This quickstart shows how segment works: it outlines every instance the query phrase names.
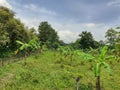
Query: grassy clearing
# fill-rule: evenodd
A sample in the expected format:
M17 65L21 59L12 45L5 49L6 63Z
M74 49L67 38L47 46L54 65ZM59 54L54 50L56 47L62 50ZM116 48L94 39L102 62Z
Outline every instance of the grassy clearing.
M58 54L60 53L49 51L43 53L38 55L34 55L27 58L27 63L25 67L24 64L24 60L22 60L18 62L4 66L0 68L0 90L75 90L76 86L76 84L75 79L79 76L83 77L80 79L79 86L79 90L95 90L95 79L93 71L93 66L94 62L89 60L79 60L81 59L77 56L74 56L74 58L72 62L69 58L69 57L63 59L59 58L62 56ZM120 71L119 72L120 64L114 61L112 61L112 64L110 64L112 71L113 75L111 77L104 69L101 73L101 82L102 90L120 90L120 79L119 75ZM108 63L110 62L108 61L107 61Z

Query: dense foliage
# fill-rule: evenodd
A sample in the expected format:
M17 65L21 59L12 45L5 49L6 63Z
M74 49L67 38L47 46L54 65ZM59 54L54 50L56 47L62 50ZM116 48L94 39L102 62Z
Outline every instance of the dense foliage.
M98 48L99 45L97 41L94 40L92 34L90 32L84 31L78 36L80 36L80 40L79 43L82 49L89 49L90 47L93 48Z
M47 23L49 22L41 22L39 26L38 32L39 30L39 36L38 34L39 40L40 40L42 45L46 44L48 48L57 48L59 43L57 42L59 42L59 38L56 31L51 27L52 26Z
M112 28L107 31L105 37L106 37L106 41L101 41L103 40L97 41L95 40L91 32L83 31L83 32L79 34L79 38L74 42L66 44L66 43L61 40L59 40L59 37L56 30L52 28L52 26L46 21L41 22L37 31L33 28L27 28L19 19L15 18L15 13L7 8L5 7L0 7L0 59L1 61L0 65L2 66L0 69L0 89L5 90L32 90L74 90L76 87L76 90L80 89L81 90L95 90L93 89L100 90L120 90L119 79L119 71L118 69L120 65L119 66L120 56L120 34L119 27L118 27L114 29ZM114 70L114 74L113 77L107 74L104 70L105 68L111 75L111 71ZM17 63L11 64L9 63L15 62L17 61ZM20 60L24 60L24 64L23 65L23 61L18 61Z

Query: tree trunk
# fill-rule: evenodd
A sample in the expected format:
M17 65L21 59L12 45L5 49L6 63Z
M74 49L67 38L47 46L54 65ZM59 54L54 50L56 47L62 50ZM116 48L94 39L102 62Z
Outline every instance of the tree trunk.
M78 82L76 82L76 90L78 90L79 86L78 87Z
M76 90L80 89L79 88L79 85L80 77L77 77L76 80Z
M2 66L4 66L4 59L2 59L1 62Z
M100 83L100 76L97 76L96 81L96 90L101 90Z
M27 51L25 49L24 60L24 65L28 64L26 62L26 53Z

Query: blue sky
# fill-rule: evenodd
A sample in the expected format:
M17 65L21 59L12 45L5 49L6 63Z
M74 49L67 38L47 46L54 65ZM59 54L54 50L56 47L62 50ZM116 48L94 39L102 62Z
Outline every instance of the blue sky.
M0 5L5 6L11 9L16 12L16 18L20 18L22 22L24 22L26 26L31 27L35 27L37 30L37 28L41 21L48 21L51 25L54 29L55 28L58 33L59 37L66 42L68 42L75 41L78 37L78 36L81 32L86 30L91 32L96 40L105 40L104 35L105 37L105 33L109 28L114 27L120 26L120 10L119 12L120 6L120 0L0 0Z

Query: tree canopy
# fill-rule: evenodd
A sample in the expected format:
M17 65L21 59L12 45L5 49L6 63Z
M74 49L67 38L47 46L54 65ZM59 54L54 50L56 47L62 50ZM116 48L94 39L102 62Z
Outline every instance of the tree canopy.
M86 31L84 31L78 36L80 37L79 42L79 46L83 49L89 49L90 47L93 48L97 48L98 46L98 42L94 40L94 39L91 33ZM78 41L77 40L77 42L78 42Z
M29 31L25 28L24 24L18 19L17 19L14 17L15 13L7 8L5 7L0 7L0 46L1 48L6 47L7 47L12 50L15 50L17 47L16 40L19 40L25 42L29 41L29 40L31 36L29 35Z
M45 21L40 23L38 31L39 31L39 36L38 36L40 41L42 45L46 44L48 48L57 48L58 46L59 38L56 31L54 31L56 30L52 28L50 24L47 24L49 23Z
M59 47L59 46L63 46L66 45L63 41L59 40L59 38L57 34L57 31L46 21L41 22L38 28L38 34L37 31L33 28L29 28L25 27L24 23L22 23L19 19L15 18L15 13L11 10L8 9L8 8L0 6L0 49L6 48L12 50L16 50L18 47L16 40L22 41L22 42L27 43L32 39L40 40L39 41L41 44L41 46L44 45L48 46L46 47L50 49L56 48L55 49ZM69 46L71 46L76 49L80 49L80 48L84 49L93 48L97 48L100 44L102 47L103 43L101 42L97 42L93 37L91 33L91 32L84 31L78 36L81 37L77 39L75 43L70 43ZM116 42L120 42L120 32L117 31L111 28L107 31L105 36L107 40L107 43L111 46L109 47L114 47ZM116 28L119 29L119 28L120 27Z
M119 31L120 28L118 27L115 29L111 28L107 30L106 34L105 32L106 41L108 42L106 42L109 46L111 49L115 49L116 45L116 44L120 44L120 29Z

